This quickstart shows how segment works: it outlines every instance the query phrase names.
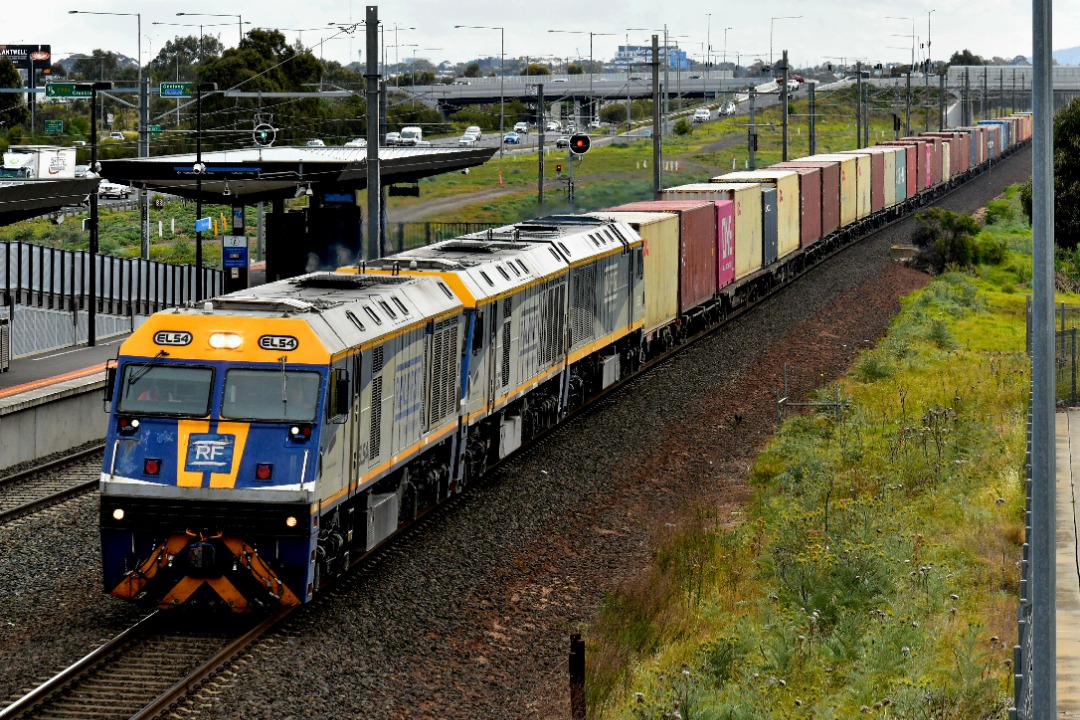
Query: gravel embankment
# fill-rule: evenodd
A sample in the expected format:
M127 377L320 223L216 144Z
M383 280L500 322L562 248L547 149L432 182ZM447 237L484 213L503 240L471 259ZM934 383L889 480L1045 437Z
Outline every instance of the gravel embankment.
M380 562L333 594L302 610L292 626L209 687L179 715L203 720L452 718L489 719L568 717L567 649L569 633L587 626L604 594L646 569L653 541L702 503L713 504L723 518L746 501L745 469L775 427L774 399L787 364L792 395L801 396L844 373L859 350L881 338L902 297L928 279L889 260L888 246L908 239L914 223L908 219L849 250L668 363L638 379L522 455L393 548ZM81 499L0 530L0 703L78 657L137 613L100 593L95 499ZM1030 151L1023 151L941 204L948 209L971 211L1030 174Z

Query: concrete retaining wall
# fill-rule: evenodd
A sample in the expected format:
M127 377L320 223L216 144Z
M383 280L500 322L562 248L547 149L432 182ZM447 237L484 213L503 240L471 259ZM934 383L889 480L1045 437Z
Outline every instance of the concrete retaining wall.
M105 380L102 373L54 384L0 401L0 470L93 442L103 441L107 430L108 415L104 410L103 396Z

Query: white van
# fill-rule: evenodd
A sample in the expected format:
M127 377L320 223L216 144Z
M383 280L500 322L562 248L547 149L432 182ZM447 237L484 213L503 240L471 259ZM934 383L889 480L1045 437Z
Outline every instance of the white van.
M418 146L423 141L421 128L417 126L406 126L401 129L399 136L398 145L402 146L413 147Z
M482 139L482 134L481 130L479 126L468 126L465 131L464 135L473 135L478 142Z
M711 111L707 108L697 108L694 113L691 121L696 124L699 123L703 123L709 121L711 117Z

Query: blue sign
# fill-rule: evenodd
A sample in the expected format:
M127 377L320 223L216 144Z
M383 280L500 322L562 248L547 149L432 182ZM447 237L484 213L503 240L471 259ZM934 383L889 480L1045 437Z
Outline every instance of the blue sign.
M206 472L223 473L231 471L232 465L235 436L214 433L200 434L192 433L189 438L188 448L185 465L185 472Z
M224 247L222 259L224 268L248 268L248 249L245 247Z
M208 217L196 219L195 224L195 232L203 232L210 231L212 227L212 222L211 218Z

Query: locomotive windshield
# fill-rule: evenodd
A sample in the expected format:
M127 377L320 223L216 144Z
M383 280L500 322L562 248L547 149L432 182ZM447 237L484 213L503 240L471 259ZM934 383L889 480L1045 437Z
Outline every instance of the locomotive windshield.
M232 369L226 373L224 393L221 414L223 418L250 420L294 422L309 422L314 420L318 403L320 383L320 374L308 371L249 369Z
M156 413L204 417L209 414L211 389L213 384L213 372L212 368L157 364L151 363L128 363L124 366L117 411L127 413Z

